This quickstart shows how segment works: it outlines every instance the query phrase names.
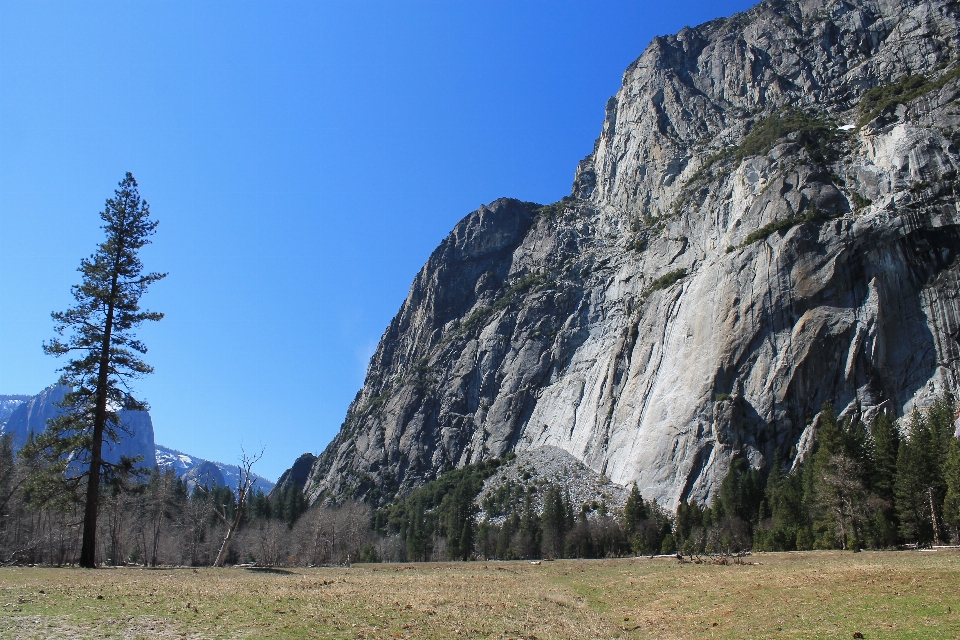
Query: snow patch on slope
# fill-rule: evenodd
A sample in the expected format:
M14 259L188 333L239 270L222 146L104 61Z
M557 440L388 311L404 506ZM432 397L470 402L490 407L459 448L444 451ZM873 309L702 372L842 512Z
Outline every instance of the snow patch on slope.
M236 492L239 483L240 471L239 466L226 464L215 461L209 461L157 444L156 449L157 465L163 470L173 470L178 478L182 477L193 469L207 462L211 463L219 468L228 486ZM274 483L254 473L254 489L260 489L265 494L274 488Z

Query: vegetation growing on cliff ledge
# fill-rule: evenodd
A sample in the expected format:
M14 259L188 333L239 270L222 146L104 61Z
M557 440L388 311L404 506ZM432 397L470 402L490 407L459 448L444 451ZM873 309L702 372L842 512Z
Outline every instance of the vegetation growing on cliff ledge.
M661 290L668 288L687 275L687 269L681 268L667 273L654 280L644 291L641 295L641 299L646 299L655 292Z
M795 226L802 224L829 219L833 216L811 205L805 214L793 216L769 223L760 228L748 234L740 246L742 248L759 241L764 240L774 233L787 230Z
M459 326L459 333L469 333L483 326L486 319L495 313L507 307L514 302L516 296L546 281L546 276L541 274L529 274L517 280L499 297L491 305L475 309Z
M734 157L740 160L746 157L764 155L784 139L788 139L801 145L814 160L821 163L835 161L839 156L839 148L846 136L829 119L817 114L790 107L778 111L755 124L744 139L733 151Z
M905 75L892 83L875 87L863 93L859 107L860 115L858 126L862 126L868 123L885 110L895 105L908 103L932 91L940 89L948 83L960 77L960 64L938 78L932 80L924 75Z
M730 158L741 160L748 157L764 155L784 140L789 140L801 145L816 162L823 163L835 161L839 157L841 145L845 139L845 134L837 129L836 125L827 118L815 113L792 107L788 107L779 110L754 124L750 131L737 146L727 148L709 157L687 182L688 185L708 177L712 177L712 167L717 163Z

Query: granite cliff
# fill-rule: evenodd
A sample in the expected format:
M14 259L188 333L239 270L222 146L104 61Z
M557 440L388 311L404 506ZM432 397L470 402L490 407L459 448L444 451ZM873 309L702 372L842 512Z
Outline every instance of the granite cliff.
M11 435L14 450L19 450L26 442L30 433L39 434L46 430L47 421L61 415L64 411L57 405L70 389L62 385L51 385L35 396L19 396L24 399L18 403L0 430L0 435ZM152 421L148 412L122 410L118 413L122 427L119 442L115 443L105 440L103 451L103 456L106 461L114 463L119 462L121 456L143 457L139 465L148 469L156 466L154 432Z
M32 398L32 396L19 394L21 395L0 395L0 430L3 429L13 412L21 405Z
M225 485L236 491L240 476L240 467L233 465L208 461L155 443L155 434L150 412L122 410L119 415L123 426L118 443L104 442L104 456L108 462L118 462L121 456L137 457L142 455L141 467L151 469L156 466L163 470L172 470L178 478L183 478L191 489L196 483ZM39 434L46 429L47 421L61 415L63 410L57 405L70 388L60 385L52 385L35 396L21 395L0 395L0 435L10 435L14 451L22 447L31 432ZM272 482L254 474L254 487L267 494L275 487Z
M621 89L607 103L602 130L592 153L578 164L570 196L548 207L502 198L466 216L430 256L382 339L339 433L313 465L304 490L313 501L354 495L382 503L455 467L511 452L556 446L621 486L636 482L644 496L672 508L682 498L709 502L735 455L745 455L754 467L768 468L778 455L785 465L799 463L811 445L821 404L830 399L842 413L870 418L879 410L901 415L958 386L960 347L960 214L957 191L960 138L960 4L943 0L805 0L763 3L746 12L655 39L624 74Z
M288 469L279 477L275 486L272 491L271 497L280 496L286 491L293 489L302 491L310 479L312 470L318 457L310 453L304 453L296 460L292 466Z

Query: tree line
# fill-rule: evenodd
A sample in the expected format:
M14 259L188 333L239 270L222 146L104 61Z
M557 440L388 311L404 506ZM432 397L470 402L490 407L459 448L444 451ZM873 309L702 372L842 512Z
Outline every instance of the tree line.
M349 562L612 557L639 554L726 555L749 551L886 548L960 542L960 442L954 436L955 402L945 395L924 411L918 410L898 423L882 412L869 425L857 420L838 420L830 403L821 410L812 453L792 469L776 458L767 474L750 466L744 457L735 457L710 506L682 500L673 514L632 486L624 505L609 506L604 501L576 504L563 486L545 481L506 481L480 495L486 480L514 458L492 459L448 472L382 510L357 501L310 507L302 491L292 485L268 497L259 490L248 492L243 500L230 487L189 485L170 471L155 470L123 482L104 482L100 494L96 564L213 565L234 521L238 522L223 561L229 564L296 565L344 564ZM50 492L36 489L32 458L13 453L10 435L0 439L0 563L72 564L81 556L84 501L70 492L52 500Z
M954 437L956 404L951 396L943 395L924 411L916 409L898 424L885 413L879 413L869 425L859 420L838 420L831 404L822 406L813 454L798 468L788 472L777 459L762 484L758 472L748 468L742 460L735 464L721 486L718 503L723 515L731 515L744 524L749 535L745 543L759 550L777 551L784 550L890 548L902 545L920 546L960 542L960 442ZM690 511L689 524L681 529L680 538L696 547L699 523L695 508L682 504L679 512Z
M822 405L812 450L802 463L787 467L779 457L775 458L767 475L750 466L744 457L735 457L710 508L682 500L675 515L670 550L685 555L762 551L886 549L960 543L960 443L954 434L957 403L946 393L925 410L916 409L898 422L882 411L868 424L858 419L839 420L831 403Z
M513 453L502 459L492 459L451 471L374 514L373 529L378 536L398 538L405 561L486 559L515 559L618 556L630 553L659 553L672 528L672 517L654 501L645 501L634 488L624 510L613 509L601 501L576 506L563 486L545 481L525 483L509 480L486 494L479 505L478 498L485 480L504 464L513 460Z
M255 563L269 565L298 564L340 564L375 556L369 506L352 501L335 507L308 509L301 491L283 491L270 498L259 490L248 493L242 502L237 491L222 485L193 485L176 476L175 471L156 468L122 483L103 483L100 493L94 559L96 565L191 566L212 566L223 548L225 564ZM31 490L31 478L34 471L28 459L14 453L10 435L0 439L0 564L37 564L66 565L78 563L82 550L85 502L73 494L61 493L54 500L47 494ZM236 520L229 546L223 544Z
M398 536L409 560L491 558L499 559L589 557L663 553L693 555L767 551L917 547L960 542L960 442L954 434L957 405L947 393L922 412L919 408L898 422L882 411L868 424L858 419L839 420L831 403L822 405L812 449L801 463L788 465L777 456L766 473L735 456L710 506L682 499L675 513L669 513L654 500L645 500L635 485L623 506L614 510L601 503L574 505L564 488L544 482L529 484L509 481L486 493L480 505L476 501L484 482L502 463L494 459L448 473L375 515L373 527L377 534Z

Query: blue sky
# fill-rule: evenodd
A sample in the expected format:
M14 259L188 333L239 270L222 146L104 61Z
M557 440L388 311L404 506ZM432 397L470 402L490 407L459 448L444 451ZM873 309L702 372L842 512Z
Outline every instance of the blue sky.
M153 244L141 253L147 269L170 273L143 298L144 307L165 312L166 318L141 330L155 372L136 388L151 403L157 442L209 459L234 462L241 449L266 451L256 471L275 479L301 452L320 452L335 434L362 381L369 357L426 258L459 219L477 207L504 195L548 204L568 194L576 163L589 153L602 124L604 103L619 87L623 70L655 36L746 9L752 2L532 2L402 2L17 2L0 1L0 393L35 393L55 380L59 361L42 354L41 343L53 336L50 311L67 309L80 260L102 239L98 215L126 170L134 174L160 225Z

